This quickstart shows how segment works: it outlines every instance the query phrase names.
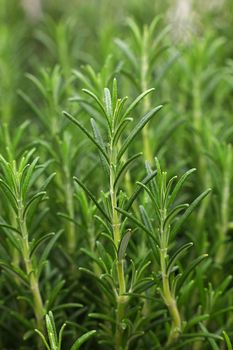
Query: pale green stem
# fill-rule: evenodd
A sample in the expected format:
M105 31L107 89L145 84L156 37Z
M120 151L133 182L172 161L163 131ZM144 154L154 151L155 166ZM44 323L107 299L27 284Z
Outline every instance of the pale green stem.
M202 116L203 117L201 97L201 91L200 80L197 76L193 82L193 88L192 92L193 98L193 124L195 129L197 133L201 134L203 126ZM205 155L203 153L203 149L201 141L200 135L196 134L194 136L194 140L196 147L196 153L198 157L198 171L202 180L204 188L209 187L211 183L211 180L209 172L207 169L207 164ZM198 212L197 219L197 223L199 224L199 228L197 231L201 232L204 221L206 211L209 203L209 199L201 202L200 208Z
M224 259L226 253L225 250L225 243L228 229L229 221L230 194L231 180L232 157L232 150L230 145L229 144L227 151L226 157L226 161L223 174L223 183L221 203L221 222L219 226L219 246L216 255L216 262L221 265Z
M177 340L182 331L182 323L180 314L177 305L176 299L171 290L169 276L167 273L166 261L167 259L167 252L168 240L167 233L163 229L163 225L166 215L166 209L161 209L161 213L160 234L161 245L160 252L160 262L162 278L162 295L165 303L168 309L172 322L171 328L167 342L168 346Z
M126 350L126 348L123 348L123 333L124 331L121 324L125 314L125 310L126 304L128 300L128 297L124 295L126 291L124 269L124 263L122 259L117 261L117 271L119 290L117 297L117 301L116 318L117 321L115 337L115 350ZM121 237L120 234L120 222L118 213L115 208L117 207L117 190L118 189L114 188L116 160L116 155L114 151L112 143L110 145L110 192L112 212L112 219L113 237L116 248L118 249L120 242Z
M180 314L177 306L176 299L173 295L170 288L169 277L167 274L166 269L166 262L167 250L165 249L161 249L160 252L160 259L162 276L163 296L166 305L170 314L172 320L172 324L169 336L167 341L167 345L169 345L176 341L179 336L180 335L182 330L182 326Z
M147 54L148 50L147 51L148 41L148 32L146 27L145 31L143 43L143 48L141 62L141 92L148 90L148 79L149 63L149 59ZM153 156L149 138L149 132L148 125L145 125L142 131L143 141L143 148L145 157L150 163L150 165L153 161ZM146 96L143 101L143 113L146 113L150 108L150 101L149 96Z
M67 167L65 167L65 179L66 183L65 188L65 198L67 210L69 216L72 220L74 217L74 206L73 189L71 183L71 181ZM67 245L68 251L71 255L72 254L74 253L77 247L76 246L76 233L75 226L73 222L69 221L67 224Z
M44 330L44 308L40 291L38 278L33 268L32 261L30 257L30 249L28 237L28 232L26 223L23 217L23 209L24 211L21 198L18 201L18 217L19 227L22 234L23 252L23 257L27 275L29 279L31 293L32 293L34 312L38 329L43 332ZM43 350L43 346L40 339L38 341L38 348Z
M149 86L148 82L149 66L149 60L147 52L148 52L148 31L146 26L144 30L145 30L143 40L143 45L141 61L141 92L148 90ZM151 164L153 163L153 156L152 149L150 144L149 131L148 125L146 124L142 130L143 146L143 151L145 159ZM150 99L148 95L143 99L142 104L142 112L144 113L148 112L151 106ZM142 312L144 316L147 316L149 312L149 308L147 299L145 298L143 305L143 307ZM143 242L142 245L142 251L146 249L145 242ZM136 208L136 213L138 213L138 211Z

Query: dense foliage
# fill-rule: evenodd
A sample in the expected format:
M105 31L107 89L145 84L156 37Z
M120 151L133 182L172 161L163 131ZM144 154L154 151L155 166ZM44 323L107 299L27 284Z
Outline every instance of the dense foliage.
M214 2L130 0L113 2L105 0L32 1L2 0L0 8L0 281L0 349L5 350L90 350L176 350L233 350L233 336L232 232L233 226L233 141L232 108L233 77L232 44L233 6L230 0Z

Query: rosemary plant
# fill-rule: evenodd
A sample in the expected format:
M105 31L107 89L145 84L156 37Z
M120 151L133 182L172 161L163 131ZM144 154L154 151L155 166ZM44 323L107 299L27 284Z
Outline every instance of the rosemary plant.
M188 243L184 244L174 251L172 256L170 256L169 249L181 226L201 200L211 191L207 190L194 200L190 206L187 204L175 204L176 198L186 179L195 169L190 170L184 174L172 189L173 184L176 179L176 176L167 181L167 173L161 170L158 160L156 160L157 170L157 174L156 179L152 179L148 185L139 182L138 184L144 189L151 199L154 211L155 218L151 219L144 206L140 205L140 210L143 223L139 222L136 218L129 213L118 208L118 211L122 213L127 217L134 222L148 234L153 253L161 275L161 281L159 284L159 288L161 296L168 309L171 319L171 325L167 342L168 347L175 341L183 331L182 318L177 302L178 297L177 295L191 271L207 256L205 255L201 256L192 262L190 268L179 274L174 274L176 272L176 265L182 255L186 253L193 243ZM148 164L148 175L153 174ZM179 217L180 212L184 213Z
M40 188L33 193L33 187L38 178L43 172L48 164L38 166L38 157L31 161L31 157L35 150L34 149L25 153L21 158L17 164L15 160L9 162L1 156L1 177L0 182L3 195L8 204L6 208L6 216L1 217L1 226L5 235L6 241L6 245L10 243L14 249L13 251L14 257L9 256L9 261L5 260L0 261L2 268L15 277L15 282L21 284L25 287L30 289L30 295L22 297L32 308L38 329L43 330L44 326L43 320L45 309L43 298L40 288L39 279L42 272L44 263L50 251L58 236L53 233L49 233L32 238L34 231L39 225L38 219L33 214L41 202L45 200L46 196L45 189L55 174L52 174L48 179L44 181ZM47 240L51 240L41 257L37 257L38 250Z
M98 148L103 169L108 179L108 186L106 190L106 194L102 199L100 204L93 194L86 187L79 179L75 178L75 180L95 203L104 218L97 217L103 225L104 229L107 231L105 235L112 247L112 256L106 255L100 256L101 266L104 270L106 275L102 282L106 284L106 288L111 290L111 301L114 300L115 314L113 320L115 324L114 331L115 349L128 349L129 345L129 339L125 338L125 330L126 326L124 320L127 316L126 310L129 299L125 273L124 262L124 258L129 240L131 235L130 231L125 230L124 223L116 208L119 204L123 205L125 201L123 192L121 191L122 183L122 179L127 171L142 154L137 154L128 158L124 157L130 145L137 135L150 120L155 116L162 106L156 107L144 115L141 119L134 127L122 143L122 137L127 127L133 120L131 116L134 110L143 98L154 90L152 88L143 93L125 109L125 104L128 98L118 99L117 81L113 80L112 94L109 89L105 87L103 102L91 91L84 89L83 91L93 99L98 106L105 120L105 138L103 138L95 120L91 118L91 123L93 131L93 137L89 132L82 124L69 113L64 112L64 115L77 125L89 139ZM116 275L114 273L115 269Z
M232 245L233 217L232 186L233 156L232 97L233 87L232 2L225 0L208 2L180 0L174 1L133 0L113 2L102 0L49 0L2 0L0 8L0 303L0 350L91 350L233 350L233 324ZM166 106L161 113L161 104Z
M116 39L116 43L122 53L123 57L126 62L122 69L122 73L132 82L133 87L137 89L138 93L142 92L153 86L157 89L161 81L172 64L176 57L176 56L164 61L165 54L169 47L166 38L169 31L169 27L160 30L160 26L161 18L156 16L150 25L144 25L142 29L134 20L128 19L127 23L131 33L131 39L129 43L125 42L120 39ZM153 162L154 150L151 146L151 136L148 128L146 125L142 132L143 142L143 146L145 157L149 162ZM151 108L152 104L151 97L149 94L142 103L142 113ZM166 125L161 131L167 133L171 131L171 124L174 128L173 122L167 118L165 120Z
M47 136L45 139L41 138L35 141L35 143L40 145L47 151L47 157L51 157L55 163L54 170L58 173L56 178L57 184L56 189L58 189L55 200L58 204L62 202L62 208L57 209L61 218L64 218L66 223L66 244L68 253L74 254L77 246L78 235L75 231L74 218L74 206L72 174L75 169L76 165L74 161L79 151L79 147L81 143L77 147L73 147L72 142L72 134L63 130L64 124L56 117L60 112L61 108L70 85L68 80L65 84L62 79L61 69L57 65L51 72L47 70L42 70L40 79L30 74L26 76L36 88L40 94L43 107L39 108L31 98L23 92L19 91L20 95L29 106L42 125L47 131ZM62 172L57 171L58 166L62 168ZM63 205L63 198L64 196L65 205Z

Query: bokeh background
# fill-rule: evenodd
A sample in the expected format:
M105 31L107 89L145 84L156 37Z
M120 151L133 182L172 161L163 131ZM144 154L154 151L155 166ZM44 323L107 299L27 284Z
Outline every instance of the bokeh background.
M148 109L160 104L165 104L161 117L150 123L148 138L151 154L158 157L163 169L167 169L169 176L180 175L194 166L197 170L179 200L190 201L208 188L212 187L212 194L201 203L192 217L187 222L175 243L179 246L188 240L195 242L192 251L182 263L183 267L192 263L194 258L208 252L209 258L195 273L192 286L190 282L182 298L181 312L185 320L190 320L193 316L210 315L205 324L209 332L221 335L224 328L232 338L233 321L232 312L233 298L231 277L233 262L233 195L233 39L233 0L226 0L21 0L0 0L0 153L7 159L19 161L24 150L36 147L35 154L40 157L40 162L48 162L40 184L54 172L58 173L48 190L48 207L45 221L39 218L39 232L65 231L56 244L49 263L40 281L42 295L55 314L58 327L66 320L70 320L70 327L64 335L65 344L71 344L76 337L90 329L99 329L99 323L87 317L90 312L109 312L96 298L96 285L76 268L80 266L93 267L91 259L82 252L80 248L89 249L94 255L99 253L95 244L100 232L100 225L93 219L97 209L73 183L74 174L82 179L97 196L106 185L96 153L79 130L62 118L62 110L72 112L90 129L88 108L80 97L82 87L92 88L99 97L103 98L103 88L111 86L114 75L118 78L120 96L129 96L131 101L144 90L154 87L156 91L148 103ZM0 348L5 350L23 350L35 348L34 319L33 312L28 305L21 307L17 301L17 295L28 296L28 291L1 273L0 278ZM155 287L151 292L151 318L145 326L146 334L141 342L132 343L132 349L161 349L153 332L155 324L163 341L167 313L161 301L155 300ZM151 23L156 17L157 23L149 41L141 40L142 50L138 49L128 24L129 19L134 21L142 33L147 32ZM139 260L148 252L148 245L137 236L129 250L129 256ZM209 343L206 339L193 345L192 350L226 349L226 344L217 338L216 343ZM11 264L12 256L7 249L9 243L1 235L0 240L0 257ZM130 174L133 186L145 174L144 160ZM59 305L72 302L84 304L84 308L80 312L74 308L59 308ZM104 348L96 339L83 349L113 349L107 344ZM6 220L12 217L2 200L0 206L1 216ZM141 68L150 51L149 68L143 80ZM143 140L139 138L131 147L136 152L143 150ZM141 116L143 110L139 106L134 119ZM189 329L198 333L199 329L196 324ZM80 104L71 103L74 96L79 100ZM102 126L100 115L95 110L97 119ZM163 307L161 315L156 314L159 307ZM15 262L20 264L20 260L16 255ZM68 236L75 239L69 243Z

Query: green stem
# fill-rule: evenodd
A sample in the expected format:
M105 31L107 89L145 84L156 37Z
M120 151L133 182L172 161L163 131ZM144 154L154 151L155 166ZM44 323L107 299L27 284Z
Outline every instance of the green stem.
M115 208L117 207L117 198L116 191L114 187L115 177L115 167L116 169L115 162L115 153L113 149L113 145L111 143L110 148L110 195L111 199L112 215L112 221L113 237L116 248L118 248L120 241L120 224L119 220L118 213Z
M218 238L219 242L218 249L216 255L216 262L221 265L223 263L226 252L225 249L225 244L229 223L229 210L231 180L232 155L232 150L230 145L229 144L226 154L226 161L223 174L223 187L221 201L221 221L219 225L219 236Z
M115 336L115 350L126 350L127 348L123 346L123 336L124 330L122 326L122 321L125 315L125 309L128 299L128 297L124 295L126 292L125 280L124 269L124 264L122 259L117 261L117 272L119 289L117 297L116 320L117 322ZM110 192L112 212L112 221L113 237L116 248L118 250L120 242L121 237L120 232L120 226L121 222L120 222L118 213L115 208L117 207L117 190L114 186L116 169L116 154L113 147L112 142L110 145Z
M143 41L143 45L141 61L141 92L148 90L148 84L149 64L149 60L147 52L148 52L148 30L146 26L145 28ZM149 130L148 125L145 125L142 131L143 143L143 148L145 157L151 164L153 161L153 155L150 143L149 136ZM149 96L146 96L143 101L143 112L146 113L150 108L150 101Z
M167 341L167 345L169 345L176 341L180 334L182 330L182 327L180 314L177 306L176 299L173 295L171 291L169 280L169 277L166 270L166 265L167 249L166 248L160 250L160 260L162 276L163 296L166 305L170 314L172 320L172 324L169 336Z
M160 213L161 213L160 232L160 262L162 278L162 295L165 303L168 309L172 322L170 331L166 346L168 346L177 340L182 331L182 323L180 314L177 306L176 297L172 294L169 278L167 271L167 265L166 263L168 255L167 254L169 237L169 233L164 230L164 222L167 215L167 211L166 208L161 208Z
M44 308L42 299L39 286L39 282L38 277L33 267L32 261L30 257L30 249L28 236L28 231L25 219L23 216L23 212L24 208L22 204L22 200L20 198L18 201L19 204L18 209L18 219L20 231L22 233L23 255L24 262L27 275L29 279L30 288L33 300L33 309L36 320L36 326L40 331L44 332ZM43 349L43 345L39 337L38 340L38 349Z
M161 249L160 252L160 261L162 273L163 296L163 297L166 304L172 320L172 324L169 336L167 341L167 345L169 345L173 343L179 336L181 332L181 319L179 311L177 306L176 299L173 295L171 291L169 280L169 277L166 271L166 258L167 254L166 249Z
M197 75L193 82L192 96L193 100L193 125L196 132L194 136L194 140L196 151L198 166L198 170L203 186L203 188L210 187L211 181L210 175L207 166L206 158L203 152L203 147L200 135L201 135L203 129L203 125L202 114L203 114L202 107L201 90L202 92L201 86L200 79ZM209 203L208 197L206 201L202 201L197 217L197 222L198 226L197 232L202 232L205 220L205 216Z
M123 343L124 328L122 326L122 320L124 319L125 315L125 309L127 304L128 298L128 297L124 295L126 292L125 280L124 271L124 264L123 260L119 260L117 263L118 282L119 284L119 293L117 297L117 327L115 337L115 349L118 350L127 350L127 344L124 348Z
M59 156L59 164L62 164L62 168L63 170L61 174L58 170L56 178L59 187L64 188L64 198L67 215L73 220L75 211L74 206L73 186L72 185L73 181L70 173L69 162L60 150L60 144L64 141L56 134L54 134L54 148ZM66 245L67 251L72 257L77 247L77 235L76 228L75 224L71 221L66 221L66 232L67 236ZM57 107L53 106L54 110ZM51 114L53 109L51 108ZM63 198L59 199L63 201Z
M72 220L74 217L74 208L73 189L71 183L71 181L67 167L65 169L65 179L66 183L65 188L65 198L67 210L69 216ZM74 223L69 221L67 224L67 245L68 251L71 255L75 252L76 248L76 232Z
M148 90L149 86L148 82L149 68L148 47L148 29L146 26L144 29L143 47L142 51L141 68L141 92ZM153 155L149 136L149 129L147 123L142 130L143 146L144 155L146 160L151 164L153 163ZM143 113L145 113L149 110L151 106L150 99L149 95L148 95L143 99L142 104ZM142 312L144 316L147 316L149 312L148 302L146 298L145 299L143 304L143 308ZM142 242L141 253L141 254L145 253L146 249L146 247L145 242ZM136 208L136 203L134 203L134 205L135 213L139 215L137 206Z

